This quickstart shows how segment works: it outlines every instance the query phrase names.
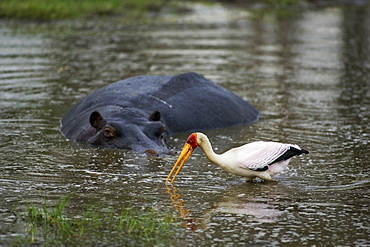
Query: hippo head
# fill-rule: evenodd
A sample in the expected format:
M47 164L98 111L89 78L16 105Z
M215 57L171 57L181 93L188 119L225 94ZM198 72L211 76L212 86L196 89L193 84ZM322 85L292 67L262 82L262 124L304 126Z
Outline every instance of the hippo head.
M138 110L126 108L122 110L106 112L104 117L97 111L92 112L90 116L90 124L93 128L95 133L88 138L88 143L99 146L123 149L129 149L137 152L146 153L150 155L169 154L171 153L166 146L166 126L160 121L161 115L159 111L155 111L150 115Z

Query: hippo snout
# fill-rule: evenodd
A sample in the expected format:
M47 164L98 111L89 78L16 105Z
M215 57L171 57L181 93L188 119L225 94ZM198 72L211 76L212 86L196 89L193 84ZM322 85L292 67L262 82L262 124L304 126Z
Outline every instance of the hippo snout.
M152 149L148 149L144 152L149 156L152 156L157 157L161 154ZM173 149L169 149L171 150L168 150L162 154L170 155L174 155L173 156L178 154L179 153L175 150Z
M168 150L167 154L170 155L177 155L178 153L179 152L173 149L169 149L171 150Z

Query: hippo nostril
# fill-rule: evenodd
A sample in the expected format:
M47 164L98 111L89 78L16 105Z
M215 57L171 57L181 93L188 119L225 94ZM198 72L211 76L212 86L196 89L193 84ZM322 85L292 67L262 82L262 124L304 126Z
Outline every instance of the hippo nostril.
M158 156L159 154L155 151L152 149L148 149L144 152L149 156Z
M176 150L172 149L170 150L169 150L167 154L172 155L177 155L178 153Z

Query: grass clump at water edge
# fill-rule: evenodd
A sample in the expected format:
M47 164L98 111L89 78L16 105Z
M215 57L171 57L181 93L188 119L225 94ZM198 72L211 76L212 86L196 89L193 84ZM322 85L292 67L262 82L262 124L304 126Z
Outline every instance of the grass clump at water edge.
M89 207L80 214L72 216L66 214L65 209L71 197L67 196L66 198L59 200L53 208L49 209L45 202L41 209L32 205L27 207L27 214L25 218L27 225L27 234L16 239L13 244L14 246L37 245L53 246L60 245L86 245L145 246L162 245L167 246L176 244L176 240L175 236L180 228L179 223L174 213L157 209L136 210L131 207L123 207L118 212L112 208L107 208L100 205L94 205Z
M65 19L88 17L94 15L107 15L128 14L132 15L139 14L149 11L158 11L162 6L166 4L167 0L77 0L1 0L0 3L0 17L7 18L23 19L42 20Z

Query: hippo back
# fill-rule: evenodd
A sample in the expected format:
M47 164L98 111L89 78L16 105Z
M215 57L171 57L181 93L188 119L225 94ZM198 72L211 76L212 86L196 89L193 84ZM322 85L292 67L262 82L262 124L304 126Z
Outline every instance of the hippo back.
M217 85L211 81L196 73L186 73L175 76L137 76L113 83L95 91L74 105L66 115L62 118L62 131L68 139L68 129L73 129L79 122L89 122L80 118L88 118L89 114L99 108L132 108L139 109L149 114L154 111L159 111L161 114L161 120L166 126L168 134L226 127L244 124L250 124L256 121L259 117L259 113L252 105L233 93Z
M235 94L218 85L198 74L194 73L187 73L170 78L168 82L163 85L161 90L158 91L151 96L151 101L156 103L154 108L162 112L165 123L168 127L172 134L176 133L210 129L221 128L245 124L250 124L258 120L259 112L250 104Z

